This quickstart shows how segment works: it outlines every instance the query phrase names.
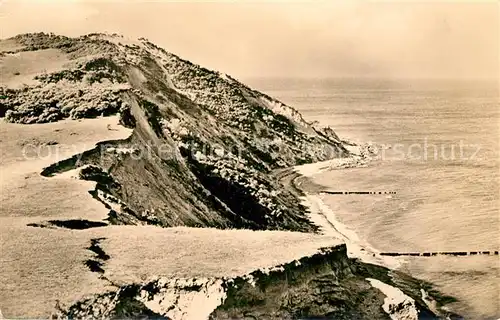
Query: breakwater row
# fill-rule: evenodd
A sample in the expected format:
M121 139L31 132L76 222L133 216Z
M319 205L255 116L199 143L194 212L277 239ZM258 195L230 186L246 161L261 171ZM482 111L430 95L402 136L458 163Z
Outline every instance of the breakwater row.
M455 256L462 256L485 255L499 255L499 251L454 251L452 252L386 252L380 253L380 255L385 256L417 256L426 257L446 255Z

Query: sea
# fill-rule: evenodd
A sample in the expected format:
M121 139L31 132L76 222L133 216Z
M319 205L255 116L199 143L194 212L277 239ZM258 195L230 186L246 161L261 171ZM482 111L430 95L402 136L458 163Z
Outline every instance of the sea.
M500 250L499 154L500 120L499 83L494 81L474 80L343 78L317 79L250 79L243 81L301 111L306 120L321 126L329 126L343 139L358 143L372 143L378 159L366 167L327 171L315 177L314 181L330 191L345 192L377 192L377 194L323 194L323 200L335 213L341 222L357 233L359 237L381 252L441 252L445 251L476 252ZM400 257L401 270L417 278L431 282L442 294L455 297L458 301L448 304L448 308L468 319L500 319L500 280L499 255L481 255L459 256Z

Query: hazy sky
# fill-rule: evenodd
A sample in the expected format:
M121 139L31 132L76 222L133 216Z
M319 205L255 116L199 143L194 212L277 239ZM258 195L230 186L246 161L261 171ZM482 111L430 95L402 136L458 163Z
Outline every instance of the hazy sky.
M75 36L91 32L115 32L134 37L145 37L164 48L196 63L241 77L258 76L300 76L307 77L348 76L440 77L499 77L499 5L495 2L484 3L462 2L374 2L306 1L292 3L283 1L265 2L214 2L210 3L151 1L40 1L0 0L0 37L5 38L24 32L43 31Z

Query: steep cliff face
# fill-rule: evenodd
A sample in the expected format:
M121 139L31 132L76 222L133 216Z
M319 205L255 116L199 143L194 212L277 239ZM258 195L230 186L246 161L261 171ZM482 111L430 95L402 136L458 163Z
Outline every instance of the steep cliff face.
M421 295L422 288L431 289L429 284L379 266L364 263L356 259L351 259L347 257L345 244L336 247L326 248L314 255L268 270L258 270L248 275L227 281L225 285L227 299L210 315L210 319L379 319L434 319L450 317L448 313L438 309L429 308ZM435 303L440 306L447 298L440 297ZM394 290L399 296L392 294Z
M430 285L381 267L363 263L347 257L345 244L336 247L326 248L313 255L265 270L257 270L249 274L234 278L165 279L161 278L147 283L123 286L112 292L91 297L66 308L62 307L53 317L88 318L112 318L129 317L136 318L147 316L163 319L330 319L435 319L450 316L428 308L420 292L422 288L429 289ZM398 293L391 295L391 290Z
M311 231L316 229L305 217L304 210L296 196L285 189L269 174L273 169L347 155L347 151L332 130L316 128L306 122L296 110L270 97L249 88L231 77L198 66L167 52L144 39L131 42L119 36L96 34L73 38L43 34L25 34L6 40L17 43L18 50L2 53L3 59L11 59L14 55L20 61L27 53L54 52L64 57L57 68L32 71L32 82L18 88L3 86L1 94L0 111L7 121L30 124L54 121L66 118L78 119L120 113L123 125L135 128L133 133L127 140L102 143L93 150L53 165L42 172L47 176L86 165L97 167L109 178L99 182L94 196L104 202L103 197L120 204L110 211L110 223L153 224L163 226L200 226L225 228L278 229ZM98 175L81 176L91 180L97 179Z

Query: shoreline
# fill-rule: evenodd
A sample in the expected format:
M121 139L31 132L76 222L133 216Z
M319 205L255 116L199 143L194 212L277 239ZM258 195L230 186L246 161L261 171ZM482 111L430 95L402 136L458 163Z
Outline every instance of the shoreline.
M309 179L325 171L364 167L375 160L373 151L374 145L365 144L363 145L349 145L348 149L351 154L349 157L333 159L304 165L295 166L291 169L298 175L291 179L290 183L292 187L303 192L303 196L300 197L303 205L309 209L309 217L313 223L317 225L320 229L322 234L338 238L344 241L348 250L348 256L351 258L357 258L364 262L378 265L397 270L402 266L401 258L395 258L391 256L381 256L381 252L359 237L355 232L338 220L335 214L324 202L322 198L324 192L311 193L301 189L296 180L302 176Z
M302 204L309 209L309 217L313 223L319 227L321 234L339 238L346 243L348 258L357 258L366 263L382 266L394 271L403 273L429 283L443 294L447 295L454 299L442 305L436 304L436 300L430 298L432 292L421 289L421 298L430 310L443 314L461 315L468 314L478 315L484 312L476 306L472 299L468 298L462 294L458 295L450 288L458 288L450 279L442 281L427 270L421 269L416 273L417 268L421 268L421 264L417 267L410 268L409 264L413 264L413 256L429 257L434 256L448 256L450 260L455 256L466 256L475 257L488 256L492 259L498 256L498 251L454 251L424 252L398 255L380 251L364 239L360 238L356 232L341 222L335 213L325 202L326 195L327 185L320 190L316 188L306 188L302 189L298 187L306 183L298 178L302 177L309 183L315 185L314 179L326 171L365 167L376 165L379 160L375 157L367 157L360 154L354 154L344 159L336 159L310 164L292 167L297 175L290 184L303 191ZM458 277L455 279L464 279Z
M362 146L350 146L359 153L354 153L348 158L334 159L308 164L291 167L295 174L289 182L291 187L302 192L301 204L308 208L310 220L319 227L320 234L333 237L341 240L346 244L348 258L357 259L363 263L384 267L392 271L407 274L402 268L408 259L392 256L382 255L380 251L358 236L356 232L338 220L334 212L322 199L325 193L321 191L309 192L299 187L303 181L296 181L300 178L306 178L314 185L312 178L317 175L329 170L335 170L364 167L368 166L375 158L372 151L373 145L366 144ZM399 288L377 280L366 278L371 285L381 291L385 296L383 308L392 320L405 319L418 319L418 314L414 300L402 292ZM445 305L438 305L437 300L433 299L425 289L420 288L420 296L425 305L438 316L448 318L452 315L456 315Z

